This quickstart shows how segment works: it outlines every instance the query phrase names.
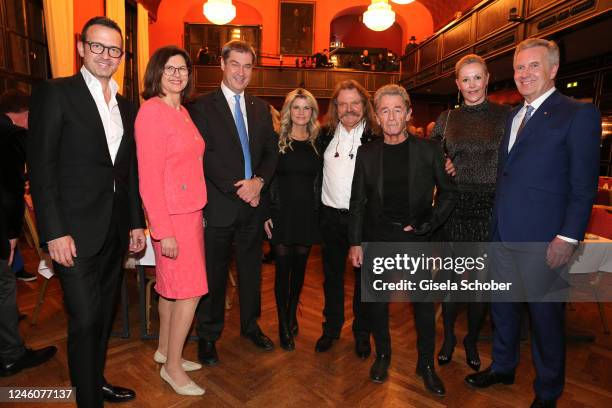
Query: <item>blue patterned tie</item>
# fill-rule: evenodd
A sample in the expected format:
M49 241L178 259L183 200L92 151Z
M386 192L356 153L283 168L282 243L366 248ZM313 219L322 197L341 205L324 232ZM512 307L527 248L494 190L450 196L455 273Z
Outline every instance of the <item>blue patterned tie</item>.
M251 155L250 154L249 141L247 132L240 104L240 95L234 95L235 103L234 118L240 140L244 158L245 175L245 179L251 179L252 177Z
M532 114L534 110L534 106L528 105L526 107L526 112L517 132L517 136L516 137L518 138L522 131L525 126L531 117Z

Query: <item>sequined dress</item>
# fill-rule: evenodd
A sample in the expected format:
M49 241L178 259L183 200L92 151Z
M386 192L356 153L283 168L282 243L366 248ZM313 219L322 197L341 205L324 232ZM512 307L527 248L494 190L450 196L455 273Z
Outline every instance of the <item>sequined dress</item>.
M459 191L457 204L444 228L447 239L454 242L480 242L488 240L489 228L494 200L499 145L503 136L507 117L510 107L486 101L477 105L462 104L458 109L443 112L437 119L431 138L442 142L444 149L456 168L457 174L455 178Z

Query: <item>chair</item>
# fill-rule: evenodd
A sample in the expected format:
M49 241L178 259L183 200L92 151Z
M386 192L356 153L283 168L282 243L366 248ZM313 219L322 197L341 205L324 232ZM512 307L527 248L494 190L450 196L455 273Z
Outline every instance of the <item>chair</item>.
M153 287L156 282L155 268L148 265L149 269L144 265L136 265L138 284L140 296L140 329L141 339L157 339L159 335L151 333L151 321L153 294ZM225 306L226 310L230 310L232 306L230 295L226 293ZM231 270L230 269L229 276L230 284L235 288L237 285L236 281ZM190 336L190 339L197 340L197 336Z

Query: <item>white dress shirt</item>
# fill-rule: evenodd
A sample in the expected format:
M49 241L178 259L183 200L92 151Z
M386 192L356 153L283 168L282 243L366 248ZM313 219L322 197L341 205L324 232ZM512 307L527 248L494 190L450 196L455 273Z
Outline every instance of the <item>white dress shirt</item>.
M107 105L100 81L93 76L83 65L80 71L83 76L90 93L95 101L104 129L109 152L113 164L114 164L118 150L119 149L124 131L121 115L116 97L118 90L118 85L115 80L111 78L109 84L111 92L111 98Z
M509 141L508 151L509 153L513 146L516 141L518 130L523 119L527 111L527 106L529 105L533 107L531 118L535 114L538 109L542 104L556 89L554 86L552 88L530 103L524 102L524 105L515 116L513 119Z
M519 112L513 119L509 141L508 152L510 152L513 146L516 141L518 130L527 110L527 106L529 105L533 107L532 117L545 100L557 89L553 86L552 88L530 103L524 102L524 105ZM577 243L577 240L568 237L557 235L557 237L568 242L575 244Z
M323 184L322 187L322 202L324 205L338 209L348 209L350 204L351 190L356 158L357 149L361 144L361 139L365 126L365 122L361 121L356 127L349 131L346 130L340 122L337 127L333 138L329 144L324 154ZM335 157L337 152L339 157Z
M232 118L236 117L235 116L235 100L234 95L240 95L240 106L247 132L247 137L249 132L249 126L247 118L246 104L243 90L240 94L235 94L230 88L226 86L223 81L221 84L221 89L228 104L230 108L232 114Z

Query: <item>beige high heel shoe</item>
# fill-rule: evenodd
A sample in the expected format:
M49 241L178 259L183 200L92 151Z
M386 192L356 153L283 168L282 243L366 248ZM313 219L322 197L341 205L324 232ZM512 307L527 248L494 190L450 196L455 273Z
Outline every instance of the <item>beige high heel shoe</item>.
M201 369L202 365L198 363L182 359L182 367L185 372L194 371ZM167 361L167 357L161 353L157 350L156 351L153 358L155 362L159 363L160 364L165 364Z
M162 366L160 373L160 377L168 383L173 389L176 393L180 395L195 396L203 395L206 390L200 387L192 381L185 385L179 386L174 382L165 369L165 366Z

